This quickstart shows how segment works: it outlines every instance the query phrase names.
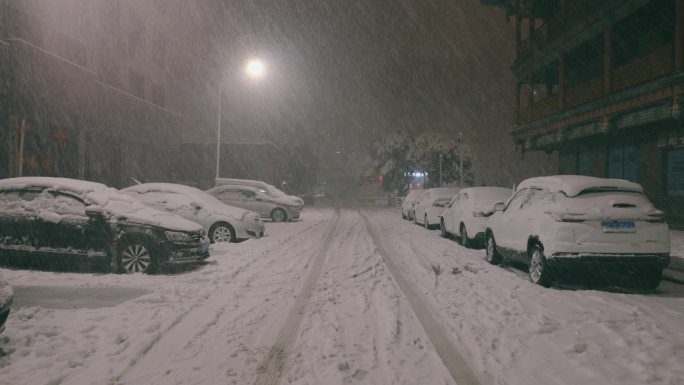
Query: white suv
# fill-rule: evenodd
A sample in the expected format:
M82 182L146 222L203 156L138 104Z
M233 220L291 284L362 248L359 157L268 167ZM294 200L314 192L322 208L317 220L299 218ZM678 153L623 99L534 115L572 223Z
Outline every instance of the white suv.
M558 277L569 277L582 279L596 276L603 278L618 272L620 276L629 276L637 286L652 288L659 286L663 269L669 262L670 244L668 227L664 219L664 213L653 206L644 194L641 185L622 180L577 176L548 176L528 179L522 182L508 202L495 205L495 213L488 219L485 234L486 259L494 265L508 259L528 265L531 282L549 287Z

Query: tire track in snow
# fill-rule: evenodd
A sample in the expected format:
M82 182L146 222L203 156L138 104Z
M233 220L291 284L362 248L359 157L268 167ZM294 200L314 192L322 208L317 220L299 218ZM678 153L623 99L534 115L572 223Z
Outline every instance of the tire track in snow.
M152 368L162 367L175 356L179 354L195 340L208 332L211 327L215 326L226 313L227 306L224 292L218 292L206 297L205 301L196 304L187 312L178 316L169 327L157 333L137 356L133 358L127 368L108 382L116 384L150 384L158 382L163 374ZM295 235L278 239L276 243L263 248L259 252L260 258L254 258L239 266L229 275L232 280L248 271L256 271L246 281L248 286L255 277L260 275L273 261L264 257L272 254L277 249L284 249L294 252L307 245L307 241L311 235L311 231L318 227L322 221L318 221L305 227L303 231ZM238 292L245 287L238 287Z
M327 233L316 253L309 272L294 305L288 314L283 325L279 331L276 341L270 350L267 356L257 369L258 373L255 385L277 385L284 372L288 354L295 341L297 332L301 323L306 307L310 301L326 260L328 251L340 219L339 211L336 211L334 220L329 226Z
M369 233L378 247L378 251L382 256L392 276L400 289L407 299L409 303L447 369L454 380L459 385L480 385L479 381L465 359L453 345L450 341L448 334L445 330L437 321L424 301L412 287L401 271L399 267L395 265L391 257L394 253L390 252L391 248L383 242L375 228L364 213L360 213L366 223Z

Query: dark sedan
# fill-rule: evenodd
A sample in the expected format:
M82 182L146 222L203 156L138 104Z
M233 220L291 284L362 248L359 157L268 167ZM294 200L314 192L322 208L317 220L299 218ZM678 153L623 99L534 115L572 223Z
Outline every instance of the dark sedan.
M155 268L167 265L194 263L207 258L209 241L201 226L176 215L152 209L114 189L98 183L62 178L26 177L0 180L0 266L67 271L152 272Z

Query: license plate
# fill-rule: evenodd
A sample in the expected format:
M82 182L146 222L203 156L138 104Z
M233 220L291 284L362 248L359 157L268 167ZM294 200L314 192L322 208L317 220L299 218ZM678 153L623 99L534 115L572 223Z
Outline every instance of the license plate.
M636 232L635 222L631 221L604 221L600 224L602 224L602 229L604 233L632 233Z

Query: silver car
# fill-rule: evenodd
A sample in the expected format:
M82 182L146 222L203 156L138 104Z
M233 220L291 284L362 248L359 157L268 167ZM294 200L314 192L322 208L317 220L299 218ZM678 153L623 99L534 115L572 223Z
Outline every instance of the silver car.
M135 198L152 207L174 213L199 224L203 226L207 232L212 243L221 242L235 242L252 238L259 238L264 235L265 229L261 220L256 213L236 207L224 204L205 192L189 186L167 183L147 183L133 186L120 190L124 193Z
M301 207L298 203L291 200L270 195L267 191L258 187L231 185L222 185L207 190L208 193L226 204L233 206L242 208L256 212L262 217L272 219L273 222L281 222L299 219Z

